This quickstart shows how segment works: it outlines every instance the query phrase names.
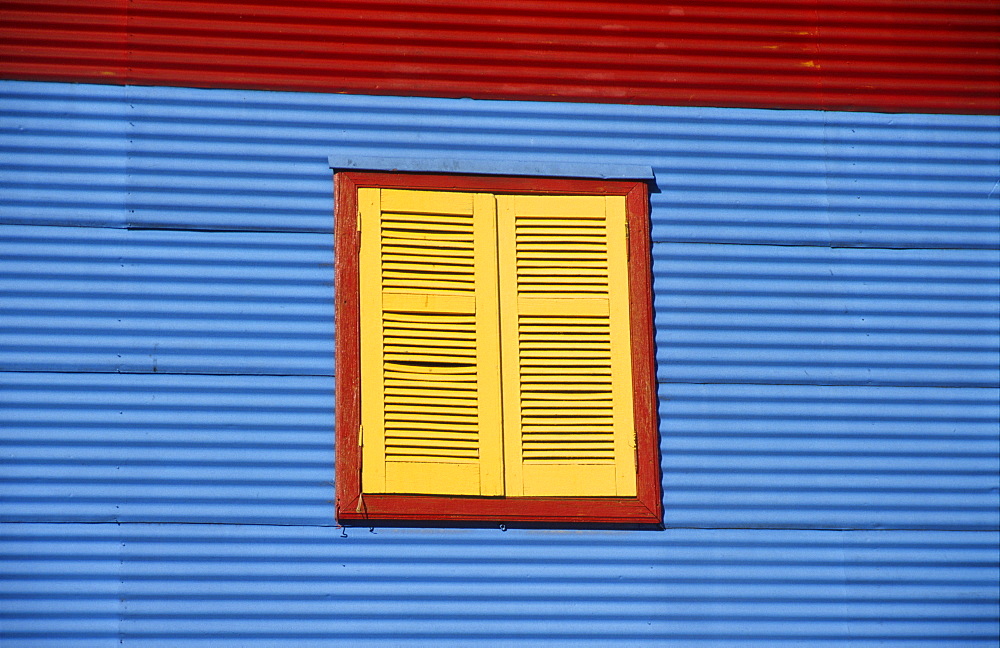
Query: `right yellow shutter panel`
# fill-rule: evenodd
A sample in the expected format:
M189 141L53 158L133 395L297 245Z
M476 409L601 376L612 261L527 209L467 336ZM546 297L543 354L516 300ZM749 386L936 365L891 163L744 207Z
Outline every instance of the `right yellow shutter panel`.
M507 496L634 496L636 492L635 438L632 395L625 198L621 196L497 195L497 205L504 427L504 465Z

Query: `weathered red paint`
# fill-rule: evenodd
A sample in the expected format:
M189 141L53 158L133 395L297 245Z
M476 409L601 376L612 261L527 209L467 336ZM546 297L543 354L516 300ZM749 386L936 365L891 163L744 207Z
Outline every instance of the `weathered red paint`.
M657 520L662 519L661 480L659 451L658 398L656 378L656 361L651 276L651 255L648 186L644 183L636 183L626 195L626 209L628 216L629 289L630 298L633 381L633 413L636 432L637 478L637 497Z
M336 511L340 512L356 506L361 487L360 479L361 449L359 445L360 411L360 336L358 255L360 247L360 234L357 227L357 191L350 174L335 174L334 190L335 210L334 232L335 326L336 337L335 358L335 449Z
M995 0L737 0L656 2L591 0L502 0L474 4L463 0L417 0L258 2L212 2L190 0L24 0L0 2L0 74L3 78L108 83L400 95L676 105L1000 114L1000 14Z
M581 524L661 524L662 516L652 300L647 186L641 182L627 181L416 174L406 173L340 172L335 175L336 397L336 513L338 521L476 521ZM534 498L493 498L420 495L361 494L362 453L359 443L360 407L360 330L358 257L360 237L357 231L357 188L364 186L371 187L549 194L625 195L629 230L631 324L637 464L637 494L636 498L573 497Z

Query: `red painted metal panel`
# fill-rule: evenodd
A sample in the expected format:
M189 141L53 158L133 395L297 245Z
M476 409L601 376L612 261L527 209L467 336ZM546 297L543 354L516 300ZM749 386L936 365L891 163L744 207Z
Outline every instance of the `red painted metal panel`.
M658 104L959 113L1000 113L1000 11L997 0L719 0L712 2L621 2L577 0L501 0L474 4L463 0L416 0L255 2L179 0L6 0L0 3L0 73L4 78L377 94Z
M1000 113L1000 14L996 0L841 0L614 2L606 0L501 0L474 4L463 0L417 0L257 2L206 2L199 0L28 0L0 2L0 76L16 79L480 98L903 112Z

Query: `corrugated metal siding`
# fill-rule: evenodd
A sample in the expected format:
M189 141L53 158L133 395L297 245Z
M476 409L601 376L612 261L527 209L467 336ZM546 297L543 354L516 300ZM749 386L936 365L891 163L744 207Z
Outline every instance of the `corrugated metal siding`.
M0 261L0 308L5 315L0 337L0 370L223 374L332 375L333 349L332 238L331 234L168 231L132 231L108 228L7 226Z
M333 519L333 377L310 376L184 375L157 374L0 372L0 437L3 449L1 521L107 521L330 525Z
M0 370L226 374L331 375L333 351L332 237L326 234L290 233L134 231L106 228L64 228L6 225L0 267L0 305L6 317L0 333ZM778 246L738 246L656 242L652 248L660 382L886 385L986 387L998 381L997 307L1000 255L996 250L897 250Z
M221 2L162 0L101 0L82 3L66 0L3 3L0 56L5 62L2 76L14 79L405 95L652 104L994 114L1000 110L1000 15L993 0L894 2L888 0L680 1L667 3L558 0L506 0L472 5L462 0L382 0L378 2Z
M598 162L651 165L657 176L658 193L652 194L654 240L671 242L925 248L998 248L1000 239L997 221L1000 118L987 116L899 115L541 103L491 102L5 82L0 85L0 174L5 186L0 222L24 224L101 225L152 228L330 232L332 203L328 155L487 158L511 162Z
M659 382L717 383L944 386L988 387L997 385L1000 374L998 287L1000 283L1000 252L993 250L916 250L842 249L802 246L737 246L706 244L653 243L653 262Z
M0 438L3 448L1 521L24 522L188 522L246 524L332 524L333 440L333 380L322 377L0 372ZM997 525L997 392L989 389L666 383L660 386L661 449L667 526L698 527L994 529Z
M345 538L332 530L312 527L185 525L62 525L19 525L0 544L6 562L4 631L12 645L52 646L97 645L186 646L474 645L857 646L995 646L997 633L995 574L997 533L944 532L672 530L660 533L597 532L459 531L348 530Z
M1 636L12 645L328 645L339 642L438 646L485 643L815 646L995 645L998 631L998 317L1000 118L979 116L887 115L362 97L0 82L0 404ZM333 524L333 398L332 185L326 157L332 153L651 164L658 175L652 215L665 532L348 529L345 539Z

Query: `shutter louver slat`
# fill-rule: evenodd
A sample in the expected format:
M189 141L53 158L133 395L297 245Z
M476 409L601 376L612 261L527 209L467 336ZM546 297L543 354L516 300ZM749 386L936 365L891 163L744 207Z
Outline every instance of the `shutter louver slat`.
M492 208L472 193L359 189L359 204L362 208L362 274L378 297L362 314L362 395L365 492L423 493L468 495L495 494L496 487L487 483L495 469L483 471L484 460L490 460L490 443L481 443L489 423L482 415L491 398L483 389L483 331L477 316L482 283L480 258L494 240L479 240L483 225L476 219L492 221Z
M505 453L508 495L528 496L602 496L634 494L635 478L631 408L627 286L624 241L624 201L595 196L498 196L501 292L511 310L501 309L504 349Z

